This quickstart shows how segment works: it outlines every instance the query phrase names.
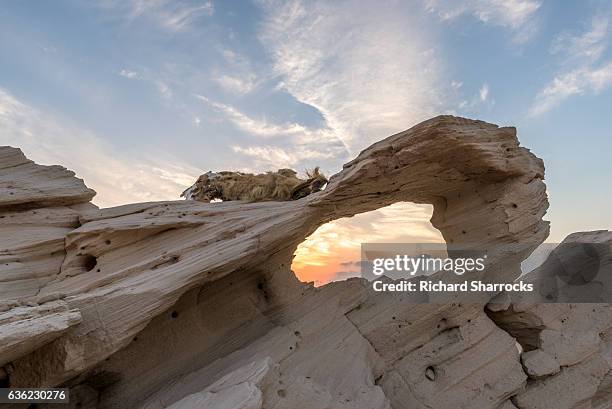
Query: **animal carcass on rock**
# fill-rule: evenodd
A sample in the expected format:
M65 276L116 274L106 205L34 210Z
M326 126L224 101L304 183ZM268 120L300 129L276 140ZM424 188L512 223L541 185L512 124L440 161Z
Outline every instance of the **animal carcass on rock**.
M255 174L227 171L222 171L217 173L209 171L198 178L194 185L184 191L181 196L188 200L194 200L208 202L219 199L223 201L230 201L237 200L250 202L269 201L283 201L300 199L312 193L320 191L328 182L317 166L313 171L307 172L307 180L297 178L297 172L291 169L280 169L276 172L269 172L262 174Z

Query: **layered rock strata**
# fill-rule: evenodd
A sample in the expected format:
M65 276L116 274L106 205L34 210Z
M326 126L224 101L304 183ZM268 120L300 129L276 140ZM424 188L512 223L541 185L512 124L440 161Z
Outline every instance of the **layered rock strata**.
M70 386L72 408L444 408L542 408L555 390L582 376L579 394L564 390L558 395L574 406L607 401L608 368L605 341L586 347L572 359L542 341L542 332L552 324L541 317L515 327L523 315L514 307L485 309L484 304L412 304L402 294L375 293L364 279L353 279L317 288L297 280L289 269L296 246L323 223L403 201L434 204L432 222L447 242L487 251L491 263L480 279L491 282L512 281L520 275L520 264L548 235L548 223L541 220L547 208L543 162L517 143L516 129L442 115L372 145L330 179L327 189L293 202L203 204L191 201L141 203L101 210L88 203L94 193L64 168L35 165L14 148L0 148L0 266L2 311L0 318L0 360L4 367L0 382L15 387ZM539 341L529 348L522 333L531 325L539 332ZM603 317L594 336L606 339L607 321ZM575 340L569 335L564 348L573 350ZM542 305L542 311L562 307ZM602 307L601 317L611 315Z

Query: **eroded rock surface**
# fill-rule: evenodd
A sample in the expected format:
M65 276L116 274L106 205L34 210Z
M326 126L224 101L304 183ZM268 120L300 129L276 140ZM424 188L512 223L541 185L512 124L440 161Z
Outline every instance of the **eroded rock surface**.
M547 209L543 162L518 144L515 129L442 115L372 145L331 178L326 190L292 202L206 204L188 201L141 203L100 210L86 203L94 193L63 168L34 165L14 148L0 148L0 186L4 189L0 205L2 299L5 305L0 320L0 333L14 337L0 352L5 368L4 383L17 387L66 385L74 391L71 407L89 408L381 408L513 408L540 407L546 396L581 375L580 393L562 395L570 407L592 401L606 402L608 356L604 352L608 310L600 312L602 333L574 345L573 332L552 324L566 307L540 305L537 313L523 314L512 305L490 312L483 304L410 304L399 294L375 294L365 280L353 279L316 288L295 278L290 269L293 252L299 244L322 223L404 201L434 204L433 224L448 242L487 250L491 261L482 281L513 281L520 273L520 264L548 235L548 223L541 220ZM529 344L552 357L560 365L558 374L525 355ZM5 195L21 197L20 201L4 199ZM44 318L56 309L54 321ZM507 322L521 322L519 331ZM33 169L27 178L20 168Z
M502 328L515 337L525 350L522 355L522 362L529 377L526 388L513 398L518 408L609 408L612 404L612 391L609 386L612 379L612 345L610 341L612 334L612 308L610 304L596 303L558 303L550 304L516 303L503 310L488 313L492 319ZM612 248L612 232L604 231L575 233L567 237L562 244L591 244L608 250L600 260L599 271L608 272L611 261L610 252ZM541 267L531 272L527 279L535 281L542 277L548 279L552 276L550 263L544 263ZM563 285L567 286L563 279L558 279L560 285L556 287L561 294L565 291ZM593 282L609 277L592 276ZM566 246L570 253L574 253L576 246ZM590 285L584 282L580 287Z

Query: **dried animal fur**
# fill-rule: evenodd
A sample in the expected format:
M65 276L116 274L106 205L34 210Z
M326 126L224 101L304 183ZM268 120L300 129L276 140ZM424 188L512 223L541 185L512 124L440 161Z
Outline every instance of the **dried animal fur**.
M328 181L326 177L317 168L306 172L307 176L306 180L297 177L297 172L291 169L280 169L275 172L269 172L262 174L254 174L226 171L216 172L208 172L200 176L194 184L180 195L186 199L207 202L218 199L225 201L239 200L248 202L297 200L310 194L321 190Z

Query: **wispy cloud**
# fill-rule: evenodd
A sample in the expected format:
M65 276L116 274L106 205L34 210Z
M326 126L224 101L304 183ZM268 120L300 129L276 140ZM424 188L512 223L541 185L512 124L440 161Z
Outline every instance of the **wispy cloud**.
M122 69L119 71L119 75L126 78L131 79L142 79L142 77L138 72L126 69Z
M530 112L530 116L536 116L548 111L557 106L569 97L576 95L582 95L588 93L598 93L611 86L612 86L612 61L597 68L587 67L578 68L558 75L545 87L538 93L532 106Z
M527 41L536 29L534 20L534 16L541 6L542 2L537 0L468 0L459 2L451 0L426 0L426 6L429 11L435 13L443 20L451 20L463 15L471 15L486 24L505 27L511 29L514 33L514 41L520 43Z
M460 113L471 113L478 109L486 107L493 107L495 104L495 100L491 97L490 92L490 88L488 84L484 83L473 96L469 99L462 100L457 107Z
M222 87L227 90L234 93L241 94L246 94L250 92L255 88L256 84L256 78L254 75L238 76L233 76L224 74L218 76L214 78L214 81L218 83Z
M133 18L144 16L152 19L168 29L175 31L184 29L203 16L211 16L214 12L214 7L212 2L208 0L202 1L159 0L133 0L126 2L132 6L130 16Z
M301 102L315 107L323 116L329 129L354 153L381 137L407 128L438 111L441 104L439 81L440 68L433 45L429 39L426 27L415 14L413 7L395 8L380 2L356 2L294 1L284 2L268 1L263 3L265 15L260 34L260 40L272 59L274 72L281 80L280 86Z
M144 81L152 85L163 99L168 100L172 99L174 94L172 89L166 80L161 78L158 74L154 74L149 70L145 69L141 72L123 68L118 73L118 75L127 79L132 80Z
M592 19L591 25L587 32L580 35L575 35L565 32L556 37L551 47L551 54L565 54L570 61L582 63L587 62L594 62L600 59L607 46L609 30L609 22L607 18L597 16Z
M226 119L236 128L242 131L246 134L257 138L275 140L286 147L271 144L250 146L232 146L233 152L252 158L254 167L270 169L281 167L294 167L301 162L306 161L344 157L346 152L344 147L336 138L332 131L326 128L311 128L295 123L285 123L281 124L270 122L265 119L256 119L249 116L232 106L214 101L204 96L195 94L195 97L223 114Z
M261 169L290 168L295 168L297 164L303 161L312 160L330 159L335 156L333 152L325 152L309 149L305 147L293 147L290 149L286 149L276 146L249 146L245 147L237 146L232 146L232 150L236 153L252 158L256 167Z
M213 80L224 89L232 93L243 95L249 93L255 89L259 84L258 77L254 72L248 59L242 55L232 50L223 47L220 52L225 62L223 68L217 68L213 74Z
M155 80L153 81L160 95L164 98L168 99L172 98L173 94L172 90L168 84L164 81L160 80Z
M556 75L536 96L529 112L530 116L538 116L557 106L570 97L589 93L596 94L611 86L612 86L612 61L600 62L608 43L609 29L608 19L599 16L593 18L587 31L580 35L562 34L555 39L551 48L551 53L564 55L566 59L562 64L564 70Z
M280 124L272 123L265 119L256 119L249 116L232 106L214 101L205 96L196 94L195 97L204 102L213 108L224 114L226 119L228 119L234 126L250 135L267 138L294 136L299 137L303 141L312 140L316 133L325 133L327 134L317 135L315 139L318 140L334 136L320 129L311 129L296 123L290 123Z
M457 90L458 90L463 86L463 82L459 81L453 80L450 85L451 85L451 88L456 91Z
M134 202L178 199L181 191L192 183L201 170L181 164L181 160L158 153L150 152L139 157L118 152L94 134L67 121L46 114L18 100L4 89L0 88L0 143L21 148L29 158L43 164L60 164L74 170L78 176L84 179L87 185L98 192L93 202L104 207Z
M481 102L486 102L489 94L489 88L488 84L485 83L480 89L479 91L479 95Z
M172 31L180 31L189 27L200 18L213 15L214 11L214 6L211 0L104 0L98 3L107 8L119 10L124 18L131 20L142 18L148 19L154 22L163 28Z

